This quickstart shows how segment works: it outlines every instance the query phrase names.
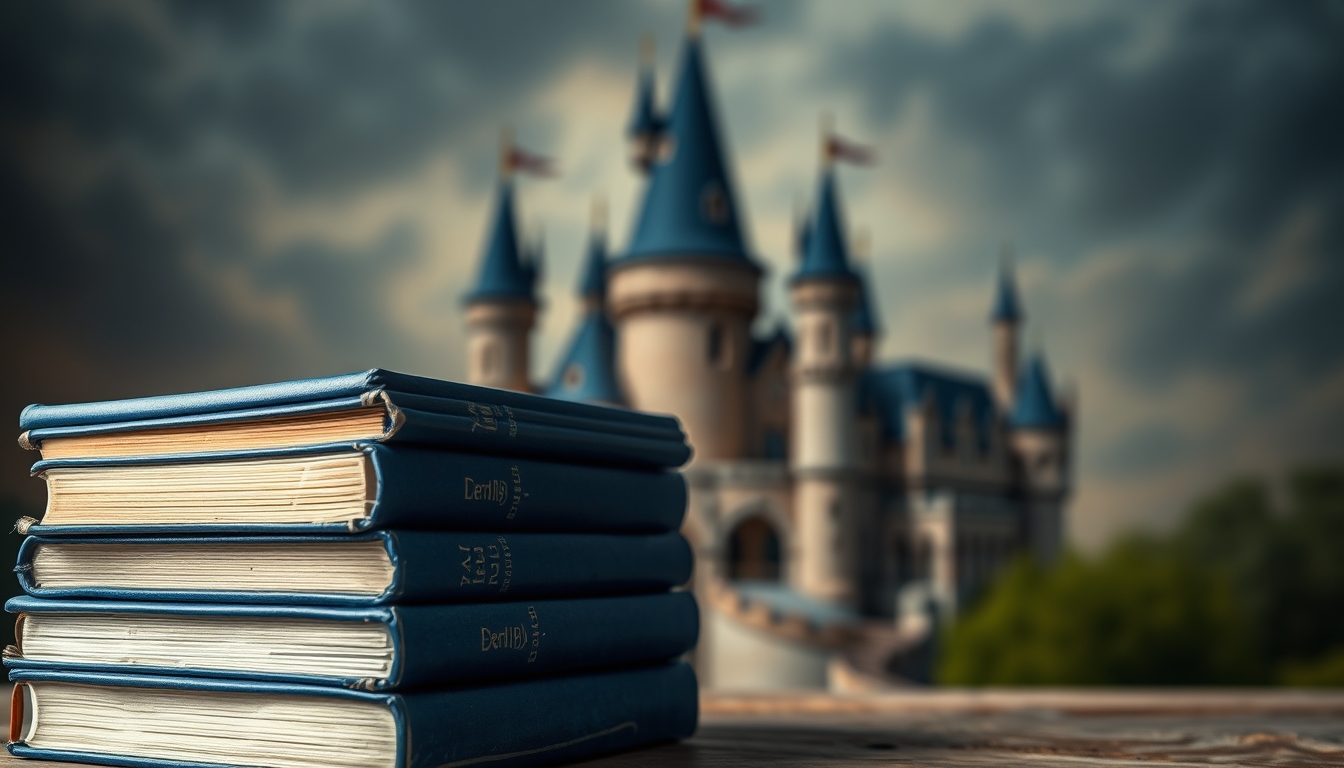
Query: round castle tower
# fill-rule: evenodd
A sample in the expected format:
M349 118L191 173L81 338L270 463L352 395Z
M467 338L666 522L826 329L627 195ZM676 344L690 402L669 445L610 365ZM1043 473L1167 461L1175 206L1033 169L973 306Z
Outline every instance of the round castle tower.
M794 479L794 505L797 530L796 566L791 574L794 587L804 595L839 604L854 604L858 598L859 561L857 476L858 463L856 391L859 369L855 355L854 314L862 302L860 277L850 266L833 170L828 159L822 171L814 219L804 234L801 265L791 279L791 299L795 309L797 346L793 366L792 434L790 463Z
M1005 247L1001 260L999 278L993 307L990 317L993 339L992 383L994 396L1002 413L1010 412L1016 399L1018 379L1018 344L1020 328L1023 318L1017 297L1009 249Z
M657 114L647 56L629 129L637 167L650 175L629 247L609 266L608 303L616 329L620 385L632 408L678 415L695 451L694 462L740 458L745 454L746 368L750 346L750 326L758 310L758 285L762 270L747 253L731 182L724 162L700 39L693 28L685 42L672 106L667 116Z
M467 335L467 381L472 384L521 391L530 391L530 334L535 322L537 306L535 287L540 261L538 251L525 255L519 242L514 208L512 170L509 158L511 143L506 137L501 164L501 176L493 221L487 237L480 269L474 288L465 295Z

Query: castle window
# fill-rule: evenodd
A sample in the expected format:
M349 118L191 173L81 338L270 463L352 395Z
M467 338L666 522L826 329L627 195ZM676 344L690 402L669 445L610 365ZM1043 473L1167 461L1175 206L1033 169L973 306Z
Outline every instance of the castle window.
M783 460L787 459L787 446L786 439L782 432L775 430L767 430L764 435L763 458L774 460Z
M704 215L709 222L717 225L726 224L729 218L728 201L725 192L717 183L712 182L703 190L701 202Z
M729 370L733 364L733 351L732 338L722 323L716 322L709 327L707 341L707 358L710 365L722 370Z
M728 539L728 575L733 580L759 580L778 581L780 577L780 541L774 528L763 516L757 515L745 519L733 529Z
M563 385L566 390L575 390L581 387L584 382L584 371L582 366L576 363L571 363L565 370L563 377Z

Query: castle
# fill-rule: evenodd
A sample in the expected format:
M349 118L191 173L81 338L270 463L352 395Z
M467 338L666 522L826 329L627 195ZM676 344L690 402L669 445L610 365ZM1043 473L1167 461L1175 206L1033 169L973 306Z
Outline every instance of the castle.
M626 249L609 256L604 232L594 228L579 289L585 312L550 383L534 387L529 366L529 337L536 319L538 270L518 237L513 182L505 169L474 288L465 296L469 382L677 415L695 452L686 471L691 503L683 530L698 557L693 586L702 607L702 636L695 662L706 687L746 689L855 686L928 675L918 662L941 618L953 616L1019 551L1049 562L1061 548L1063 508L1068 495L1073 404L1055 396L1043 357L1018 362L1022 314L1009 263L1002 263L989 318L994 367L988 379L918 363L879 364L872 359L881 329L862 273L852 262L833 161L824 158L811 211L796 233L798 264L788 279L794 325L762 338L752 335L763 271L750 249L717 127L703 42L693 26L683 44L673 97L666 111L659 110L652 65L647 59L639 76L628 131L635 165L648 179Z

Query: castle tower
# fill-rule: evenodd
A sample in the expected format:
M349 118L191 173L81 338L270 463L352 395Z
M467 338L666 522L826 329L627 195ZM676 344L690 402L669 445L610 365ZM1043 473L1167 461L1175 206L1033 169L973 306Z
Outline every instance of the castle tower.
M538 253L525 256L519 242L515 214L510 141L506 137L501 164L501 175L493 221L489 230L475 287L465 295L467 334L467 379L470 384L522 391L530 391L530 335L536 316L535 282L539 271Z
M595 209L586 261L580 279L579 294L584 306L584 313L573 338L545 394L560 399L591 402L609 405L624 405L625 401L618 384L615 366L615 332L608 317L606 306L607 238L603 213Z
M852 338L852 353L856 369L863 370L870 367L881 332L874 308L865 270L855 268L855 272L859 277L859 285L858 302L851 316Z
M761 270L747 253L733 190L721 147L700 38L692 31L685 40L672 107L664 120L652 104L652 75L646 67L636 104L633 138L656 149L647 154L649 179L628 248L609 268L609 308L616 327L620 385L632 408L678 415L695 451L694 462L739 458L745 454L745 369L748 359L750 325L758 310L758 286Z
M1017 296L1010 253L1006 246L1001 260L994 304L990 316L993 338L993 392L1001 413L1011 412L1015 398L1018 379L1018 348L1021 323L1023 319Z
M1042 563L1054 562L1063 544L1063 504L1069 490L1070 459L1068 441L1070 413L1058 404L1053 394L1047 366L1042 353L1033 356L1019 379L1016 399L1009 417L1009 442L1020 463L1022 484L1028 509L1025 537L1033 555Z
M858 370L854 356L854 312L860 306L861 280L850 267L834 173L828 159L822 171L814 219L807 231L800 269L791 277L791 299L795 309L797 344L793 369L791 468L794 478L794 511L797 529L796 567L792 571L794 586L801 594L836 603L852 604L858 600L859 526L857 483L856 387Z

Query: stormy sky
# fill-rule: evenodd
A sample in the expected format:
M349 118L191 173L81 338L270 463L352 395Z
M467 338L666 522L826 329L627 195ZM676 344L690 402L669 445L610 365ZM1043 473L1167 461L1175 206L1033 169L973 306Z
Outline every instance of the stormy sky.
M751 243L770 268L762 327L784 316L792 212L812 196L820 115L832 113L840 132L877 149L877 166L841 172L849 224L872 240L868 266L885 330L883 359L918 358L983 372L989 363L987 316L1000 243L1013 243L1027 317L1027 347L1045 351L1057 378L1078 395L1077 487L1069 524L1074 542L1092 547L1125 528L1168 524L1192 497L1237 472L1273 473L1296 462L1344 461L1344 3L1298 2L763 3L755 28L706 33L721 122ZM662 99L679 49L685 11L682 2L537 2L41 3L0 4L0 411L15 423L21 405L141 395L384 367L456 379L464 373L460 296L471 278L487 219L500 126L511 125L523 144L557 158L561 176L521 186L527 236L546 240L545 306L534 352L534 378L546 379L579 311L573 292L592 200L607 201L616 248L625 242L640 187L622 141L643 33L655 36ZM40 501L42 484L25 476L33 456L14 447L0 451L0 494Z

